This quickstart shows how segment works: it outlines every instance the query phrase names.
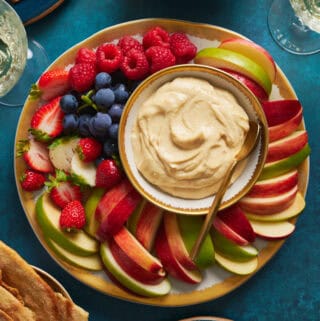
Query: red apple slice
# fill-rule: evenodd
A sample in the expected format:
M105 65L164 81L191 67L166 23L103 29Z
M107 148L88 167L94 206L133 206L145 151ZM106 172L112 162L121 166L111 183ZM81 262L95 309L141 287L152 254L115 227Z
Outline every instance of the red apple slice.
M223 41L219 46L219 48L227 49L233 51L237 52L251 59L261 66L268 74L271 81L273 82L275 78L276 74L276 65L273 58L268 51L259 45L249 40L236 38L228 39Z
M297 114L290 119L285 122L268 128L269 136L269 143L270 143L285 137L289 135L299 128L297 127L301 124L302 118L302 108Z
M291 189L298 184L298 172L295 168L294 170L282 175L269 179L262 180L257 182L246 196L251 197L267 197L279 195L287 192Z
M279 140L273 142L269 144L268 148L268 152L266 162L272 162L288 157L296 153L302 149L306 145L308 141L308 133L304 130L299 130L294 132L288 136Z
M155 247L157 255L160 259L166 271L173 277L182 281L193 284L199 284L202 280L202 276L199 270L189 270L183 267L176 258L173 254L171 250L169 245L167 236L163 225L161 225L156 238L155 243Z
M124 227L122 227L119 232L112 236L115 242L129 258L137 264L140 265L143 269L152 273L160 272L160 276L163 275L162 266L161 262L156 258L149 253L130 232Z
M250 213L245 213L249 220L261 221L268 222L273 222L284 221L293 218L297 216L304 210L305 206L305 201L301 193L299 191L296 196L292 205L283 211L270 215L262 215Z
M245 211L256 214L263 215L268 215L283 211L287 208L293 203L298 190L298 186L296 184L292 189L287 192L277 196L267 197L243 197L239 202L240 207Z
M269 100L268 99L268 95L264 89L257 83L249 78L241 74L231 70L223 68L220 68L223 70L227 72L251 90L254 95L261 101Z
M262 102L262 106L265 113L268 124L269 128L270 127L281 124L289 120L295 116L302 108L301 103L297 100L292 99L288 99L286 100L264 101Z
M159 207L147 201L142 205L142 207L137 215L134 234L135 236L146 249L150 251L153 247L154 242L157 231L160 225L163 214L163 210Z
M291 223L286 221L274 222L265 222L250 220L252 221L250 221L256 235L263 238L270 240L282 239L287 237L291 235L295 229L295 225Z
M100 225L97 231L97 236L102 240L104 240L112 235L116 233L120 230L141 200L142 198L138 192L136 191L128 180L124 180L124 181L112 189L107 192L100 201L97 207L95 215L99 222L100 220Z
M195 63L207 65L212 66L218 68L229 69L244 75L248 77L256 82L261 86L262 86L267 93L270 94L272 87L272 83L268 75L264 69L258 64L254 60L250 59L243 55L233 51L225 49L211 47L213 48L206 48L199 51L194 59Z
M197 268L196 264L192 261L190 257L182 237L180 229L178 223L177 215L175 213L165 212L163 218L163 224L165 232L167 236L167 240L171 251L179 263L187 269L192 270Z
M165 272L162 268L156 272L152 272L145 269L141 264L140 259L138 264L137 261L137 257L134 261L112 238L109 242L110 249L113 256L119 265L121 266L123 270L136 280L148 284L157 284L161 282L165 276Z
M248 220L238 204L237 204L218 212L213 224L216 229L227 238L236 243L240 245L245 245L250 243L254 241L255 235L251 226Z

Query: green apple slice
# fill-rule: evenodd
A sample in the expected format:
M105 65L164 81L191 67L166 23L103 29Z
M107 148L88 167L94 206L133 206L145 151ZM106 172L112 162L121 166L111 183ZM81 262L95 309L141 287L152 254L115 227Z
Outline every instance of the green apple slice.
M178 215L178 222L181 233L181 235L188 252L190 253L196 241L203 223L203 219L198 216L194 216ZM214 249L212 241L208 234L202 245L198 255L195 261L196 264L201 270L210 266L214 263Z
M271 222L284 221L293 218L297 216L304 210L305 206L305 202L304 198L300 192L298 192L292 205L283 211L279 213L267 215L260 215L248 213L245 213L248 219L251 220L260 221Z
M39 197L36 204L36 214L37 220L45 236L50 238L56 242L60 246L66 250L74 254L82 256L88 256L98 252L99 243L88 235L82 230L69 232L66 232L61 229L59 223L60 213L60 209L54 206L49 197L49 194L45 193Z
M72 158L71 163L71 173L73 180L77 183L81 185L84 185L95 186L96 178L96 167L93 162L85 163L87 162L82 161L77 153L75 153Z
M145 284L141 282L136 280L126 273L122 268L116 261L113 256L110 250L108 243L105 242L101 244L100 251L101 257L103 262L107 269L113 276L115 278L125 287L133 292L143 296L151 297L162 296L168 294L171 288L170 282L166 279L162 280L159 284L150 285L152 284Z
M84 206L86 215L86 225L84 228L87 233L91 236L96 238L96 232L98 228L99 224L97 220L95 218L95 212L98 204L105 192L105 188L94 188L91 193Z
M215 259L218 264L225 269L230 272L239 275L247 275L252 273L257 269L258 265L258 258L256 257L252 258L248 261L242 262L236 261L230 260L232 259L227 258L216 252L215 253Z
M128 229L131 233L135 235L138 222L143 209L144 209L144 207L147 202L147 200L143 198L141 202L139 204L135 209L134 211L129 217L127 221L127 225Z
M70 252L66 250L60 246L55 242L52 239L46 238L46 242L53 252L55 252L59 258L60 258L64 261L76 267L77 267L92 271L99 271L103 269L102 263L99 254L95 254L88 256L80 256Z
M242 74L250 78L255 81L264 88L267 93L270 94L272 87L272 83L268 75L264 69L254 61L243 55L233 51L225 49L211 47L213 48L206 48L198 52L194 60L195 63L207 65L218 68L222 68L229 69Z
M219 252L219 253L223 253L224 256L231 259L231 260L238 261L247 261L258 255L258 250L254 247L250 245L239 245L231 241L218 232L219 231L214 230L212 233L213 245L214 243L215 250Z
M300 165L309 155L311 151L310 147L307 143L300 151L294 154L289 157L274 162L268 163L265 165L260 176L259 175L259 180L263 180L279 176L286 173Z

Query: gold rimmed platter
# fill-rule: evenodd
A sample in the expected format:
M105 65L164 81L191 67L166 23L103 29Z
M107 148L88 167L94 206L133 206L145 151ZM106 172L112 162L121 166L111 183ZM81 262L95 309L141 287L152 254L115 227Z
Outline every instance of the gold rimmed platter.
M171 293L163 297L145 298L128 292L110 281L104 272L93 272L72 266L57 256L46 243L45 236L37 223L35 209L35 195L23 191L18 180L25 168L25 164L22 159L15 157L14 167L17 187L21 203L33 230L41 243L58 264L76 278L85 284L107 295L134 302L158 306L183 306L201 303L218 298L232 291L249 279L265 265L280 248L284 241L262 241L259 245L258 267L253 274L242 276L232 274L223 270L216 265L206 271L203 282L197 285L186 285L173 280ZM161 26L170 32L181 31L187 33L199 49L210 46L216 47L222 40L234 37L243 38L243 36L232 31L212 25L165 19L143 19L119 24L100 31L71 48L59 57L49 68L60 67L65 67L73 64L77 50L81 47L95 48L102 43L112 41L124 35L141 35L153 26ZM271 100L282 99L297 99L292 87L283 72L278 67L277 76L273 85L271 95ZM24 105L17 128L15 142L26 138L32 115L37 107L37 103L28 100ZM299 190L304 195L307 189L309 169L307 160L299 168Z

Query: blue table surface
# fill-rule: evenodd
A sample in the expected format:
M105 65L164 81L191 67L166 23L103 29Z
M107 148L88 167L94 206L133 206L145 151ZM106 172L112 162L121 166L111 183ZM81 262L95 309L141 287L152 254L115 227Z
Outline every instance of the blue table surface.
M99 30L125 21L149 17L166 17L208 23L224 27L241 33L269 50L292 84L304 108L304 117L312 150L309 186L306 199L307 206L297 223L296 231L285 243L279 252L260 271L241 287L219 299L201 304L186 307L166 308L147 306L124 301L99 293L77 281L55 263L41 245L32 230L20 205L14 179L13 161L14 139L17 124L21 109L17 108L0 108L0 219L1 223L0 238L18 251L29 262L46 270L60 280L70 293L75 302L90 312L90 320L98 321L155 320L167 321L197 315L217 315L240 321L261 320L320 320L320 235L319 231L320 221L320 155L319 151L320 97L320 54L308 56L297 56L285 52L274 43L267 28L267 14L270 4L269 0L260 0L234 1L230 0L212 1L164 0L160 1L140 0L95 1L77 0L69 0L45 18L27 27L28 35L38 40L46 49L51 62L68 48Z

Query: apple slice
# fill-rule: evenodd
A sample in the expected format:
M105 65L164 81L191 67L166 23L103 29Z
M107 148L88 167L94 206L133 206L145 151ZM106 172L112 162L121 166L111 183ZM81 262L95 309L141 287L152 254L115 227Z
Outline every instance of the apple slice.
M96 167L93 162L85 162L81 160L78 154L79 153L75 153L72 158L71 163L71 174L73 181L80 185L87 185L93 187L95 186L96 174Z
M180 264L187 269L192 270L197 268L196 264L192 261L190 257L184 242L182 238L180 229L178 223L177 214L169 212L165 212L163 218L163 224L169 247L172 253Z
M255 235L251 226L250 223L238 204L237 204L218 212L216 217L213 223L214 227L223 235L227 238L236 243L240 245L246 245L254 241Z
M202 216L177 215L179 228L183 241L188 252L190 254L193 247L197 239L204 221ZM204 269L214 264L214 250L212 241L210 235L207 235L201 247L197 257L195 258L195 262L198 268Z
M235 243L231 241L215 230L213 230L211 234L212 234L212 238L215 249L217 251L220 253L223 253L224 256L236 261L245 261L249 260L258 255L258 250L254 247L250 245L246 245L242 246Z
M105 189L103 188L94 188L91 193L86 202L84 208L85 208L86 218L86 224L85 228L84 228L87 233L93 237L96 237L97 229L98 231L99 224L95 217L95 212L98 205L102 197L105 193Z
M274 60L268 51L259 45L251 41L245 39L235 38L230 38L232 39L227 39L223 41L218 47L221 48L237 52L249 58L254 61L262 67L267 73L269 77L272 82L275 80L276 74L277 69Z
M277 213L284 210L290 206L294 201L296 195L298 191L298 186L296 185L285 193L276 196L264 197L249 197L247 196L242 198L239 202L239 204L242 210L255 214L266 215Z
M186 269L176 258L172 252L168 242L168 237L166 234L163 224L162 224L157 234L155 242L155 247L157 255L160 259L165 269L169 274L175 278L187 283L196 284L200 283L202 280L202 276L199 270L195 269L191 270Z
M251 90L254 95L261 101L262 101L268 100L268 96L269 97L265 90L257 83L248 77L234 71L227 69L223 68L219 68L227 72Z
M216 252L215 253L215 258L217 263L222 267L228 271L235 274L240 275L247 275L252 273L257 269L258 265L258 258L256 257L252 258L248 261L242 262L236 261L230 260L232 259L227 258Z
M148 284L138 281L129 275L118 263L112 254L109 244L106 240L105 242L101 244L100 253L103 263L110 274L122 285L126 288L133 292L142 296L149 297L154 297L163 296L169 293L171 289L171 286L169 282L166 278L162 280L159 284Z
M291 235L295 229L295 225L287 221L273 222L265 222L250 220L252 221L250 221L256 235L265 239L272 240L282 239L287 237Z
M271 222L284 221L293 218L297 216L304 210L305 206L305 201L303 197L299 191L296 195L295 199L291 206L284 210L284 211L270 215L262 215L249 213L245 213L249 220L251 221L253 220L258 221Z
M133 260L127 253L122 250L120 246L112 239L107 242L109 242L109 246L113 256L117 262L127 274L128 274L136 280L148 284L157 284L161 282L164 278L166 274L164 270L162 269L154 273L150 271L145 269L141 264L136 262L138 260Z
M262 105L267 121L269 127L281 124L289 120L298 114L302 109L301 103L295 99L282 99L284 100L263 101L261 105Z
M259 177L259 180L263 180L279 176L288 172L298 167L309 155L311 151L310 147L307 143L301 150L294 154L288 157L275 162L266 163Z
M218 68L227 69L237 72L246 76L258 83L267 93L269 95L272 87L272 83L268 75L264 69L254 61L241 54L229 50L218 48L205 48L197 53L196 57L194 58L194 62L198 64L202 64L207 65Z
M103 240L116 233L120 230L130 216L141 201L143 199L126 178L121 183L114 187L105 194L100 201L97 207L95 215L96 219L101 223L97 231L98 237Z
M308 136L306 130L298 130L287 136L279 140L273 142L269 144L268 148L268 152L266 160L267 163L277 161L281 159L286 158L296 153L302 149L306 145L308 141Z
M51 239L47 238L45 238L46 242L53 252L64 261L76 267L92 271L99 271L103 269L101 260L99 254L95 254L88 256L80 256L70 252L64 249Z
M76 255L83 256L88 256L98 252L99 243L84 232L85 231L80 230L72 232L64 232L60 227L59 220L61 211L51 202L50 198L48 193L43 193L38 199L36 203L36 217L44 235L49 238L56 242L59 246L68 251Z
M273 178L257 181L246 196L251 197L267 197L279 195L287 192L291 189L298 184L298 170L294 169L287 173Z
M163 214L163 210L157 206L145 200L144 199L141 203L130 217L128 223L128 228L145 248L150 251L153 247L154 241L156 234L161 222Z
M285 137L297 130L302 121L302 117L303 115L302 108L297 114L288 120L282 123L277 125L271 126L268 128L269 136L269 141L270 143Z
M157 273L162 274L163 267L160 261L156 257L152 256L126 228L122 227L117 233L113 235L113 240L130 259L147 271L149 271L152 273Z

